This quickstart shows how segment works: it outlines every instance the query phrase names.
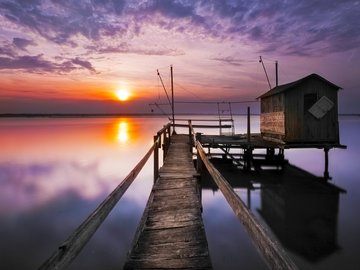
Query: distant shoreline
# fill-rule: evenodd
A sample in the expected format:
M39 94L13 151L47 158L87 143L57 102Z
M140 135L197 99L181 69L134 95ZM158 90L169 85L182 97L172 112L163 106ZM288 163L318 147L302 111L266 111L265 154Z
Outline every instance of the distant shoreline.
M162 114L138 113L140 114L101 114L83 113L79 114L73 113L56 113L52 114L32 113L23 113L19 114L7 113L3 113L5 114L0 114L0 118L77 118L96 117L100 117L98 118L105 117L145 117L158 116L167 117ZM185 114L176 114L179 116L187 116L191 115L198 116L218 116L218 114L195 113L188 114L184 113ZM360 113L350 113L346 114L339 114L339 116L356 116L360 117ZM233 114L233 116L243 116L247 114ZM255 116L259 116L261 114L250 114Z

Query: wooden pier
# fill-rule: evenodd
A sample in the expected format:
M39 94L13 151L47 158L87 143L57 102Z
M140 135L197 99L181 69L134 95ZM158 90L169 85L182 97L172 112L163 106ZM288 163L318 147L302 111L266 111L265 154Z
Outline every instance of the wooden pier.
M211 163L200 141L195 134L191 121L188 122L189 133L181 135L175 133L175 124L169 123L154 135L154 143L145 155L122 182L113 191L64 242L59 245L57 250L38 268L44 270L66 269L81 251L134 180L152 154L154 158L154 185L150 195L123 269L212 269L209 251L202 218L201 191L199 180L200 174L195 168L193 157L195 149L197 155L196 168L206 168L252 240L256 248L270 269L285 270L297 270L296 266L280 245L259 222L221 174ZM159 169L159 149L162 145L164 160L163 166Z
M185 135L172 135L171 142L163 165L159 171L159 176L154 185L130 252L126 263L124 269L162 269L167 268L175 269L179 268L184 269L212 269L201 213L201 189L198 182L197 173L193 165L192 154L189 150L189 137Z

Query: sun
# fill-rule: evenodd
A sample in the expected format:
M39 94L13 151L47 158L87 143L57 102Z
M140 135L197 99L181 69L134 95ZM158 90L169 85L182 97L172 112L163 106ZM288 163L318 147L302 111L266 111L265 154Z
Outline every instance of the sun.
M128 90L124 89L118 89L120 90L116 90L115 94L117 98L121 101L125 101L129 99L130 95L130 92Z

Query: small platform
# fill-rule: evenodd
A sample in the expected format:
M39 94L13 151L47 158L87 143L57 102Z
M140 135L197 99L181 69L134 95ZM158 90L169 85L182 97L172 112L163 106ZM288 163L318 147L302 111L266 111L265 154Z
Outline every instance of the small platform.
M316 148L320 149L327 148L329 149L334 148L346 148L345 145L330 143L323 142L305 143L283 143L267 140L265 140L259 133L255 133L250 135L250 140L248 139L247 134L227 135L208 135L198 134L198 138L204 147L217 148L223 147L232 148L241 148L245 149L249 148L256 149L279 148L279 149L302 148Z
M260 170L262 166L271 166L277 168L281 168L287 162L284 158L284 150L294 148L310 148L323 149L325 154L324 178L330 179L328 168L328 153L331 148L339 148L346 149L346 146L337 143L315 142L283 143L264 139L260 134L245 134L225 136L226 135L205 135L198 133L197 137L203 146L209 149L209 154L211 148L219 149L223 151L225 156L230 158L233 162L247 171L253 168L256 170ZM254 154L252 150L261 149L266 150L266 154ZM231 152L231 149L239 149L243 151L243 153L235 153ZM277 153L274 152L278 149Z
M189 147L189 137L185 135L172 135L171 142L163 167L159 170L159 177L154 185L131 249L124 267L124 269L212 269L204 227L201 212L201 200L200 196L201 192Z

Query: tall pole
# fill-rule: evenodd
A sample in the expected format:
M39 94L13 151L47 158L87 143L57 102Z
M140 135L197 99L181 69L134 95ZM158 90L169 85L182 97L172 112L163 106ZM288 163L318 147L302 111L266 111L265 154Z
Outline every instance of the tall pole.
M251 129L250 122L250 108L248 105L247 110L247 142L250 143L251 139L251 132L250 127Z
M276 86L278 86L278 61L275 61L275 65L276 75Z
M259 61L261 63L265 73L270 90L272 88L270 83L268 75L264 64L261 55Z
M173 129L173 133L177 133L175 131L175 125L174 108L174 95L173 78L173 68L171 64L170 68L171 76L171 89L172 101L171 105L172 109L172 117Z

